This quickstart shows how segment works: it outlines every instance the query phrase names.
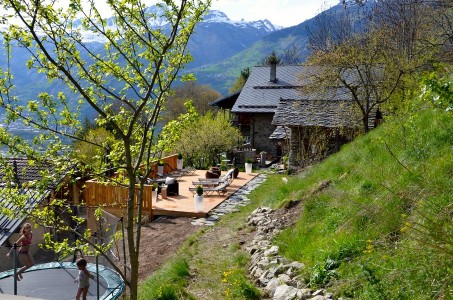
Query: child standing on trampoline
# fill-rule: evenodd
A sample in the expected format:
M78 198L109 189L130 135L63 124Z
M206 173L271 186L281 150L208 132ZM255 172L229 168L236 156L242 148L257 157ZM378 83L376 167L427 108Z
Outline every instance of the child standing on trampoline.
M89 281L90 278L94 279L94 275L90 274L90 272L86 269L87 263L87 261L83 258L79 258L81 259L77 260L76 264L79 270L78 278L75 279L74 282L78 282L78 288L76 296L76 300L85 300L88 298L86 298L90 284Z
M21 234L20 238L16 241L16 245L20 245L18 253L18 258L20 262L23 266L19 270L16 275L19 282L23 277L22 273L27 269L34 265L34 261L29 249L32 241L32 237L31 224L25 223L21 229ZM13 248L7 253L8 258L12 252Z

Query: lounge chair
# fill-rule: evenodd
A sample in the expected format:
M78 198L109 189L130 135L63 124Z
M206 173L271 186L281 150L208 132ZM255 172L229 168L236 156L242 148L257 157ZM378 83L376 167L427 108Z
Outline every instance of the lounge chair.
M212 193L216 192L221 196L225 195L227 188L230 184L228 181L216 185L214 186L203 186L203 191L205 195L211 195ZM193 193L197 193L196 192L197 187L189 187L189 190L193 192Z
M186 167L184 168L177 171L179 171L185 176L190 176L194 174L196 170L195 168L191 167Z
M162 173L164 174L156 173L159 178L173 177L174 178L178 179L182 176L184 175L180 170L174 169L167 163L165 163L165 168L169 169L171 171Z
M218 178L198 178L199 181L197 182L193 182L194 185L205 185L202 183L210 184L215 183L219 183L228 182L230 185L234 178L234 169L235 168L231 169L224 175Z

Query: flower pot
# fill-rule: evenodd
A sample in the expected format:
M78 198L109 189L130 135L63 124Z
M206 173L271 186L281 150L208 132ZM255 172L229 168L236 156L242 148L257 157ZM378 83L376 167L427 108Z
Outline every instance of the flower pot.
M203 208L203 195L201 195L195 194L194 196L195 212L201 212Z
M183 159L177 159L177 165L176 169L180 170L183 169Z
M246 174L251 174L252 172L252 168L253 164L251 163L245 163L245 170Z
M157 200L158 195L158 191L159 190L155 189L153 190L152 191L152 201L157 202L158 198Z
M239 173L239 169L236 167L234 167L233 176L234 179L238 177Z

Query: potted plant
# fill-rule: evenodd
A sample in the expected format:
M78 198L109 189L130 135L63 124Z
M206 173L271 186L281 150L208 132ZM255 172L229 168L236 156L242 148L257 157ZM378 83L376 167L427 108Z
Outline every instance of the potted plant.
M203 187L200 185L196 187L196 192L194 196L195 212L201 212L203 207Z
M183 169L183 157L181 153L178 154L177 163L177 167L175 167L179 170Z
M157 174L163 175L164 173L164 162L163 160L159 160L158 163L158 169Z
M247 157L245 164L245 170L246 174L250 174L252 173L253 161L252 159L248 158Z
M153 183L151 184L152 188L152 201L153 201L157 202L158 198L157 200L158 194L158 185L157 183Z

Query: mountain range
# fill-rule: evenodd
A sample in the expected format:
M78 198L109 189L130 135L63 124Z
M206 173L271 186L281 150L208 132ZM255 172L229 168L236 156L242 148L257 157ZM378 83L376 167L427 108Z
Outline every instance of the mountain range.
M307 45L308 39L307 27L316 26L312 18L298 25L287 28L277 27L267 20L262 20L250 22L242 21L232 21L222 11L212 10L207 14L202 22L198 23L188 45L188 49L194 58L193 62L187 65L184 71L194 73L199 83L209 85L223 95L227 94L228 90L244 68L254 66L273 51L280 53L291 47L295 46L302 51L302 57L308 55ZM15 49L11 63L15 77L15 82L21 97L28 100L34 98L39 92L46 91L55 93L60 90L66 90L56 83L49 83L44 76L33 72L26 67L24 62L29 59L29 53L21 49ZM102 41L98 40L94 37L85 36L90 42L90 46L94 49L103 49ZM5 57L0 52L0 68L4 67L6 63ZM329 9L338 9L343 7L339 4ZM154 25L165 26L159 23Z

